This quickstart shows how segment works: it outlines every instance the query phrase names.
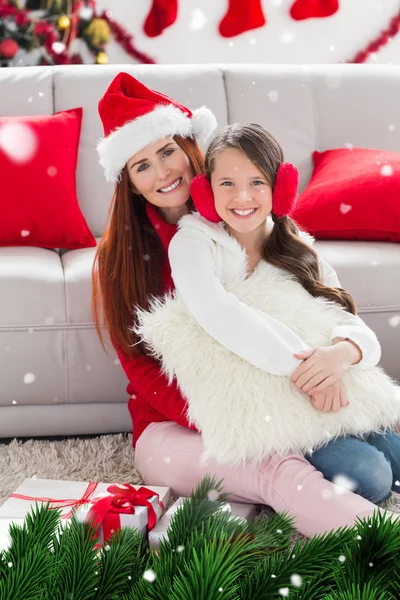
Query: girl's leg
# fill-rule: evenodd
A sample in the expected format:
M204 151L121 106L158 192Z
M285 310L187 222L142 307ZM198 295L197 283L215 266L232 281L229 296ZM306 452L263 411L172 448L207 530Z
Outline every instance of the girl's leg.
M391 466L384 454L374 446L360 439L349 437L340 437L312 453L306 455L306 459L330 481L340 484L340 476L345 477L352 485L351 489L371 502L376 503L387 499L391 494L393 475Z
M365 438L368 443L373 446L384 455L391 465L392 475L392 480L391 489L399 493L400 491L400 435L394 431L386 434L379 434L371 433Z
M349 492L343 493L343 489L324 479L322 475L303 458L296 456L289 456L284 458L272 457L266 460L257 468L248 464L238 467L233 467L211 463L205 466L199 465L204 448L201 435L171 422L162 422L149 425L139 439L136 446L136 466L147 484L170 487L174 496L188 496L206 474L222 479L225 491L230 493L230 500L268 505L278 512L286 511L295 518L297 528L303 535L311 536L349 525L353 525L355 519L370 516L377 508L374 504L358 495Z

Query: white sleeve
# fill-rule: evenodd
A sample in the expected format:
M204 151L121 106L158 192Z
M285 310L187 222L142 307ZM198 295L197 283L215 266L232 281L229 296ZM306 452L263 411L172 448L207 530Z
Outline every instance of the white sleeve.
M169 247L169 257L174 283L185 304L201 327L213 338L229 350L255 366L269 373L282 376L290 376L301 361L294 358L293 354L310 348L294 332L276 319L242 302L233 294L226 291L216 273L216 265L214 255L214 244L205 233L180 229L173 238Z
M332 330L331 337L331 342L335 337L347 338L355 343L360 349L362 353L362 359L357 364L353 365L353 368L364 370L374 367L379 363L381 356L381 347L378 339L374 332L370 329L360 317L346 312L343 316L342 322ZM328 263L320 259L323 283L329 287L342 288L335 271Z

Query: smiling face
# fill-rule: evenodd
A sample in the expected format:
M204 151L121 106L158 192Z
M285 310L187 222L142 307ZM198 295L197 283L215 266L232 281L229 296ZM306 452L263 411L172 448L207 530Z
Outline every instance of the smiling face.
M229 148L218 153L214 160L213 170L211 174L211 185L213 190L216 210L231 231L244 234L253 232L264 226L266 220L272 209L272 189L265 175L241 150L234 148Z
M131 157L127 163L129 177L136 193L141 194L148 202L161 209L176 209L183 206L188 201L190 194L190 183L194 175L188 156L173 138L165 138L148 146Z

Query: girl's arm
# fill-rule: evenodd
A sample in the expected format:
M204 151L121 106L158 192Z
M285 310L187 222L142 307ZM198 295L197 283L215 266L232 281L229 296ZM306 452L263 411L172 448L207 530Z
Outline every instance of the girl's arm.
M342 322L332 330L331 337L331 344L339 338L344 339L348 339L357 345L361 351L362 357L358 363L351 365L355 368L363 370L371 368L375 366L379 363L381 356L381 346L375 334L365 323L359 316L347 312L343 314ZM340 288L342 287L335 271L326 261L320 259L320 263L323 283L329 287Z
M180 229L171 241L169 248L169 258L175 286L189 310L202 328L212 337L229 350L255 366L269 373L282 376L291 374L301 361L294 358L293 353L310 348L293 331L274 318L242 302L233 294L226 291L217 275L214 254L214 244L203 231Z

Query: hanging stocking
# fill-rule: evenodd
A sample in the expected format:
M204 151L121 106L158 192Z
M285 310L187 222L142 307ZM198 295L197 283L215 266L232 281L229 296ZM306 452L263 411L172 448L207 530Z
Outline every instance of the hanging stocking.
M174 23L177 17L178 9L178 0L153 0L152 6L146 18L144 26L144 30L147 36L151 37L155 37L159 35L168 27Z
M319 18L328 17L336 13L339 7L339 0L296 0L290 10L291 17L295 20L302 20L310 18Z
M229 4L228 11L220 23L219 28L220 34L224 37L233 37L247 31L255 29L263 26L267 23L261 5L261 0L228 0Z

